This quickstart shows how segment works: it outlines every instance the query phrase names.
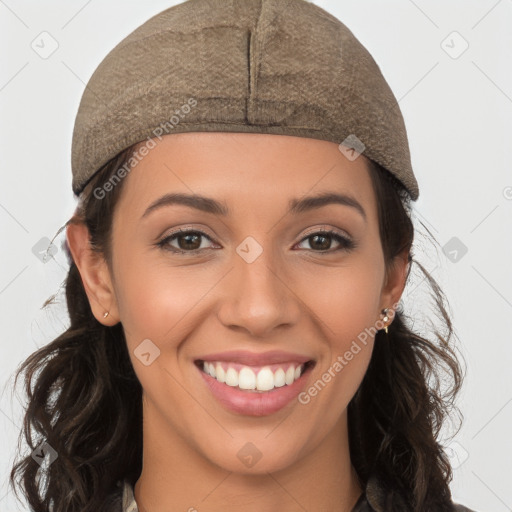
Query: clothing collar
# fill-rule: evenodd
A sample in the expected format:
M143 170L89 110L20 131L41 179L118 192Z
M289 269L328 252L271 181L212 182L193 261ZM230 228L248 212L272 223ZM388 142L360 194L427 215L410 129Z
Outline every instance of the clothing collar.
M134 496L133 489L132 485L126 480L123 481L122 505L122 512L139 512Z

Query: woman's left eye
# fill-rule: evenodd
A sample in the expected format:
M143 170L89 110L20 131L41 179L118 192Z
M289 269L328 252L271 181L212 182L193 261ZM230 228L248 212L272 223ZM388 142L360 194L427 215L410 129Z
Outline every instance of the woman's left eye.
M342 250L350 250L355 248L355 243L349 238L334 231L320 231L307 235L301 242L301 243L310 239L310 246L314 246L316 245L319 250L313 251L322 253L327 252L334 252ZM331 242L333 238L339 245L338 248L331 250Z

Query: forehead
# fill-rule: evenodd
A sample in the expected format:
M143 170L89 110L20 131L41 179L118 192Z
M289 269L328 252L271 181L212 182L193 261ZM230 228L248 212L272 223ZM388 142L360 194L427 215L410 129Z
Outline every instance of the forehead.
M363 155L350 161L334 142L284 135L245 133L208 132L193 132L168 135L155 141L126 176L118 208L128 210L130 214L141 216L149 204L162 195L169 192L182 192L213 197L230 205L230 211L237 207L270 208L288 203L289 199L326 192L342 193L349 195L365 206L370 215L375 209L375 199L366 159ZM139 155L145 142L138 145Z

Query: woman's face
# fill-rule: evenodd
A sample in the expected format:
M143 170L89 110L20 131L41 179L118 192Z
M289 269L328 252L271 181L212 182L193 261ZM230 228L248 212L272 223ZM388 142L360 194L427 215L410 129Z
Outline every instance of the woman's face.
M307 456L329 439L341 438L346 424L346 407L360 385L371 356L374 330L382 309L398 300L403 284L403 269L387 281L379 233L376 201L365 157L349 160L332 142L288 136L230 133L186 133L166 136L128 173L113 222L111 315L122 322L134 368L144 390L145 431L159 437L158 444L179 443L181 448L232 472L263 472L280 470ZM206 360L215 368L215 377L202 371ZM297 379L301 366L307 360L303 374Z

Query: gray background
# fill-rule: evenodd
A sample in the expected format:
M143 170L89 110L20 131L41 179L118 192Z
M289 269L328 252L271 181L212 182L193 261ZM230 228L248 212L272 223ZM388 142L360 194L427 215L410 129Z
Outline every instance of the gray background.
M509 433L512 420L511 334L512 328L512 174L511 170L512 98L511 50L512 46L512 0L444 1L319 0L315 2L342 20L374 56L399 101L407 125L414 169L419 181L421 196L414 208L414 220L419 229L416 256L439 281L448 298L468 374L458 404L464 416L464 424L454 439L446 442L455 471L451 487L455 500L478 511L503 512L512 510L512 441ZM62 293L59 305L42 311L41 306L48 297L57 292L66 275L67 261L61 248L64 232L55 239L55 254L45 263L36 255L74 212L75 200L71 191L70 152L74 116L86 82L105 54L126 35L151 16L180 1L30 1L0 0L0 46L2 54L0 72L0 223L1 231L0 310L3 339L0 348L0 430L2 441L0 464L0 511L26 510L15 502L6 480L14 455L21 418L20 398L12 393L12 372L25 357L60 334L68 325ZM421 277L413 278L404 295L405 306L421 315L428 310L428 298ZM421 219L440 243L436 248L422 235ZM443 433L446 439L452 430L448 421Z

